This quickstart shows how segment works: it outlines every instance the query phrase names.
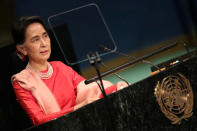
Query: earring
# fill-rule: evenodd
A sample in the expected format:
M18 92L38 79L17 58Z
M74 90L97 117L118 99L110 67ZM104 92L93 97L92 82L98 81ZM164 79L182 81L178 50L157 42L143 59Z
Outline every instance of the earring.
M26 61L26 56L22 53L20 51L16 50L16 53L19 58L24 62Z

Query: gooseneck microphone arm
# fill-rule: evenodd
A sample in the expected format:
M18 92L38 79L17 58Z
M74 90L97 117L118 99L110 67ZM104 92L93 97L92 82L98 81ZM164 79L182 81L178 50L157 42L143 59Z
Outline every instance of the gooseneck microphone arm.
M154 64L150 61L146 60L142 60L141 62L152 65L152 66L156 68L161 72L161 70L158 66ZM113 52L115 53L122 56L128 57L134 59L138 58L136 57L134 57L130 55L128 55L124 53L116 51ZM112 51L112 50L102 45L100 45L99 48L103 51Z
M171 48L177 45L177 43L173 43L171 44L166 46L158 49L152 52L141 57L139 57L129 62L119 66L108 71L101 74L101 77L104 77L118 71L123 69L133 64L143 60L156 54ZM88 84L93 82L99 79L97 76L86 80L85 79L85 84Z

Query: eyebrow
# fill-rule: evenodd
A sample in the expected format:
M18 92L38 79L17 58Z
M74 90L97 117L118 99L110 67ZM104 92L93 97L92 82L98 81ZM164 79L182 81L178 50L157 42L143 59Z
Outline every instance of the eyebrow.
M42 34L48 34L46 31Z
M30 39L33 40L37 38L39 38L39 36L38 35L34 36Z
M33 40L37 38L39 38L39 36L38 35L34 36L30 39ZM45 31L46 32L42 33L42 35L49 34Z
M40 37L37 35L35 36L34 36L30 39L32 40Z

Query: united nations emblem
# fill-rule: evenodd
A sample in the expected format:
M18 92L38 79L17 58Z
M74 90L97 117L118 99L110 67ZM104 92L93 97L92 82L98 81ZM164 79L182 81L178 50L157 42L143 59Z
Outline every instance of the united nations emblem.
M163 112L166 117L172 121L172 124L180 124L182 119L186 119L192 116L193 114L192 109L193 111L193 93L192 88L188 79L183 75L179 73L178 74L165 77L161 82L159 80L157 83L154 94L162 112Z

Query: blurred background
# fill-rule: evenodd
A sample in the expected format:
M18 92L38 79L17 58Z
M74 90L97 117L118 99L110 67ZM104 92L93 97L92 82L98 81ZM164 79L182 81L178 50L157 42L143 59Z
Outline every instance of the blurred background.
M118 52L124 53L133 57L128 57L112 53L101 58L102 60L108 67L101 66L101 72L103 72L128 62L134 59L150 53L165 46L173 43L177 43L177 46L146 59L149 61L156 65L157 65L170 59L175 58L195 49L197 45L196 41L197 17L197 1L193 0L123 0L125 1L117 0L106 0L108 1L100 0L43 0L0 0L0 53L1 61L0 90L1 103L0 108L0 130L21 130L30 126L31 126L26 115L17 103L10 81L10 77L24 67L23 63L19 62L15 54L15 44L12 39L10 33L12 22L16 19L22 16L37 15L41 16L45 20L51 36L52 46L52 51L51 60L60 60L69 65L66 60L52 32L48 22L48 17L52 15L92 3L97 4L112 36ZM130 83L135 83L149 76L152 65L150 64L139 62L121 71L117 72ZM86 78L90 78L96 75L96 71L92 68L87 61L79 64L70 65L79 73ZM66 59L77 59L76 56L77 52L73 48L72 39L69 38L71 34L68 31L67 35L68 37L64 43L68 43L64 51L65 55L71 57ZM120 80L115 76L110 75L104 78L115 83ZM81 47L88 49L89 45L78 45ZM86 30L78 30L85 33L86 33ZM80 20L84 19L83 14ZM79 37L80 42L82 38Z

